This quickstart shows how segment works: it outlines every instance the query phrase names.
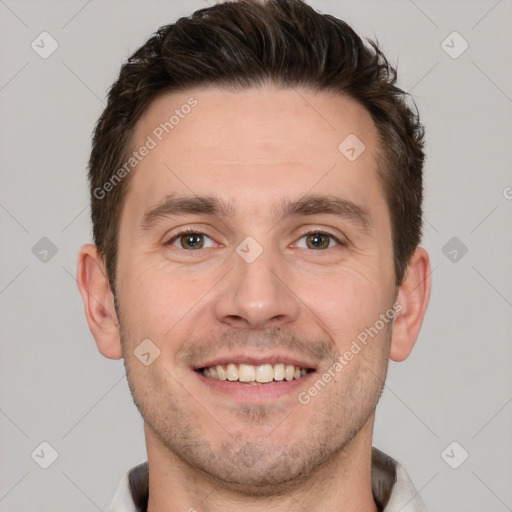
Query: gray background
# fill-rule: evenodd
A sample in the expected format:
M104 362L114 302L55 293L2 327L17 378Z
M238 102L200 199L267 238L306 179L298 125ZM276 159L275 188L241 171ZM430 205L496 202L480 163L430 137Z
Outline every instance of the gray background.
M122 473L145 458L142 423L129 394L122 361L106 360L98 353L84 317L82 301L75 282L77 254L81 244L91 241L86 173L91 131L105 103L106 91L116 77L121 63L159 27L208 4L204 1L38 1L0 0L1 65L0 70L0 173L0 220L3 252L0 268L1 359L0 416L0 512L106 511ZM404 464L431 512L512 511L512 385L511 381L512 273L512 143L512 0L451 1L310 1L314 7L347 20L363 35L377 38L391 61L399 66L400 85L414 95L428 130L424 246L431 252L433 291L423 329L409 361L392 365L384 394L378 408L374 443ZM30 47L42 31L48 31L60 46L45 60ZM51 449L38 446L45 440L59 455L47 470L39 466L51 461ZM455 30L470 46L456 59L464 44Z

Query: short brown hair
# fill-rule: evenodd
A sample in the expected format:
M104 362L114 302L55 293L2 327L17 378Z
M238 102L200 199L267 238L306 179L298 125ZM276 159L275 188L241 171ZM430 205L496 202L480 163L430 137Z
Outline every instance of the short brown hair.
M270 83L285 88L302 87L317 91L331 91L351 97L367 109L378 129L382 158L379 174L390 212L396 285L401 283L410 258L421 239L423 186L422 180L424 132L414 102L408 105L408 95L396 85L396 72L374 42L362 40L348 24L334 17L317 12L301 0L240 0L218 4L198 11L158 30L123 65L118 79L109 90L108 103L95 128L89 166L90 191L94 241L105 262L110 285L115 290L119 227L123 202L132 179L129 174L107 193L98 197L98 192L129 157L135 125L152 101L162 94L197 87L222 87L241 89Z

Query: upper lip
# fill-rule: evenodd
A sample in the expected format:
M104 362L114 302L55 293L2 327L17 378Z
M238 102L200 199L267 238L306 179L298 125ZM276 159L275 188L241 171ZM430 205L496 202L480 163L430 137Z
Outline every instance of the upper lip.
M318 365L311 360L301 357L281 353L276 353L258 354L257 356L242 352L236 353L233 352L228 355L220 355L203 361L193 366L193 370L197 370L203 368L214 367L218 365L226 365L230 363L237 364L244 364L256 366L267 364L275 365L280 363L306 369L311 369L315 370Z

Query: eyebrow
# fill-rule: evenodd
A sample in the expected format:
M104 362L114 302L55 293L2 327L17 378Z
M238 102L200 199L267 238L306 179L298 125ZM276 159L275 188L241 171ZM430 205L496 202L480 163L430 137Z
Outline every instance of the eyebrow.
M148 231L160 220L169 217L179 215L185 215L204 214L224 218L233 218L236 212L234 208L228 203L222 200L212 196L177 196L176 194L166 195L161 202L147 210L144 214L140 226L143 231Z
M277 222L296 216L309 216L325 214L332 215L341 219L351 221L367 232L373 227L368 211L350 200L330 195L324 195L308 194L296 200L283 200L272 209ZM164 197L162 201L146 210L140 224L142 231L150 231L160 220L174 216L202 214L228 219L236 216L236 209L233 205L218 197L205 195L194 195L194 196L171 194Z

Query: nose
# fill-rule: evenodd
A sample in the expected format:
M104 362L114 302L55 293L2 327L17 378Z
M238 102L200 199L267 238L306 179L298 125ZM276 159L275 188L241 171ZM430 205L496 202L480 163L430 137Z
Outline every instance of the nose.
M234 265L232 269L220 283L219 294L214 307L215 315L218 321L233 327L258 328L272 327L293 322L298 318L300 307L300 301L292 289L289 276L286 272L285 262L279 260L278 255L272 255L270 251L264 250L257 259L249 263L237 254L233 253Z

